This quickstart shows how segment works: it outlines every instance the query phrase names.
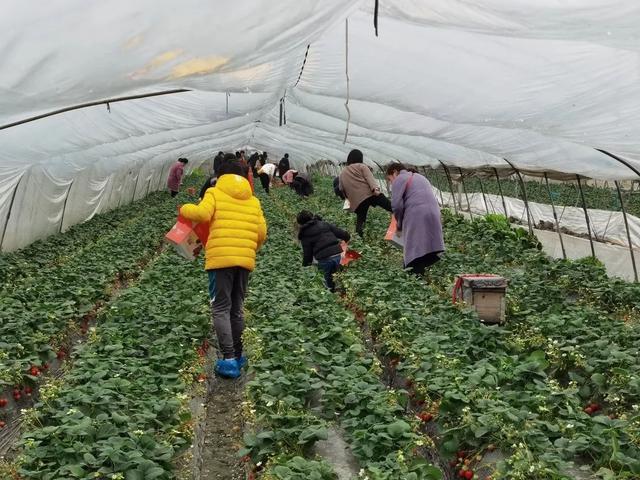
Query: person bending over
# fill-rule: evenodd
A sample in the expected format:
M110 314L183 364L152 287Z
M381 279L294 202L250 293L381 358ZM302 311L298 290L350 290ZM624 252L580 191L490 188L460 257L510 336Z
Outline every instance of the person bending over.
M303 266L310 266L315 258L319 269L323 272L325 285L331 292L335 292L335 284L333 276L338 270L341 260L342 248L339 240L350 241L350 234L346 231L339 228L334 225L324 221L319 216L314 216L311 212L304 210L297 215L297 222L299 226L299 232L298 237L302 245L303 253Z
M341 173L339 177L339 190L341 190L349 201L350 210L357 214L356 227L356 234L363 236L364 225L366 221L369 208L373 206L381 207L390 212L391 212L391 203L387 197L380 192L380 188L371 171L363 162L363 155L360 150L354 149L349 153L346 166Z

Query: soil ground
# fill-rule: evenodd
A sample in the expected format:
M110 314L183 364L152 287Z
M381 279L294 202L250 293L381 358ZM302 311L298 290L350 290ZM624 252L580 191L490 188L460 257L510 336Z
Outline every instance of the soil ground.
M243 422L240 406L243 400L244 376L240 379L233 381L216 377L213 381L207 404L204 448L202 454L202 461L201 480L245 480L245 474L244 469L237 454L242 446Z

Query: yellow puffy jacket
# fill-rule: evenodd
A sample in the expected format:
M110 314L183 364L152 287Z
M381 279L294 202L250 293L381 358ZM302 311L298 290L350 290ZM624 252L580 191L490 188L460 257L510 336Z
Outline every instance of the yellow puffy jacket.
M267 228L259 200L253 196L249 182L243 177L233 174L221 175L214 187L207 189L203 199L198 205L188 204L181 206L180 213L186 218L197 223L210 222L210 229L206 247L205 264L206 270L233 267L241 267L251 271L255 268L256 253L266 240Z

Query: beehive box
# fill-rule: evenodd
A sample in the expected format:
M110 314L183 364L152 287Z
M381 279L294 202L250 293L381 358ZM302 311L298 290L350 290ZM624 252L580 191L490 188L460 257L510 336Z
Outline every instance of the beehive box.
M458 278L457 284L461 290L461 299L468 305L475 309L480 319L487 323L501 323L505 321L507 279L500 276L484 276L465 275Z

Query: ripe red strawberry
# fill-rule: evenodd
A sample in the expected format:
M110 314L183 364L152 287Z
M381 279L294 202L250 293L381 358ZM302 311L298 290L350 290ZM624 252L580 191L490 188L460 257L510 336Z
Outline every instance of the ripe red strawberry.
M35 365L31 367L29 371L30 375L35 376L39 376L40 372L40 371L37 366L36 367Z
M451 460L449 463L450 467L455 467L457 464L458 463L457 460Z
M592 408L590 407L585 407L584 410L585 413L589 415L592 415L594 412Z
M426 423L426 422L430 422L433 418L433 415L430 413L424 412L419 415L420 420Z
M467 470L464 477L466 480L470 480L472 479L474 475L473 471L469 470Z
M20 390L14 390L13 393L13 397L16 402L20 400L21 399L21 395Z
M42 371L47 371L49 369L49 365L48 362L44 362L41 366L42 367L40 367Z
M28 386L27 385L24 389L24 393L28 396L30 396L32 393L32 388Z
M466 452L462 450L459 450L457 453L457 457L459 458L463 458L463 460L466 456Z
M58 360L63 360L66 356L66 352L62 349L57 352L56 356Z
M0 398L0 408L5 408L8 404L8 400L5 398Z
M593 410L591 411L596 412L600 410L601 408L599 404L595 403L592 403L588 406Z
M0 429L2 429L6 426L6 422L1 420L0 421Z
M460 478L464 479L465 477L465 472L467 471L460 469L462 470L459 470L458 474L459 478Z

